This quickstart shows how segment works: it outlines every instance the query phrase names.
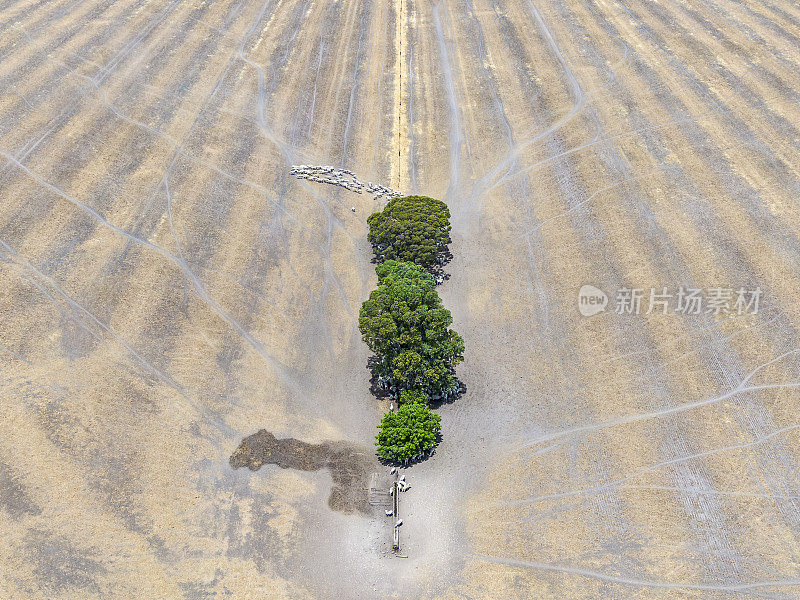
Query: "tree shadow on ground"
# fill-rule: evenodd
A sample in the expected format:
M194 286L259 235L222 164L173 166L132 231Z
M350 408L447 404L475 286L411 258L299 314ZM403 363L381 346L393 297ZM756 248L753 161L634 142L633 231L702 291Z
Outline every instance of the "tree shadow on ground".
M381 386L379 381L379 377L376 371L380 360L378 356L374 355L367 359L367 367L371 373L370 382L370 392L377 400L396 400L389 389Z
M445 272L444 267L453 259L453 255L449 250L449 246L445 245L437 256L437 261L427 269L435 279L435 285L439 285L445 281L450 279L451 275ZM371 260L371 264L380 264L388 260L382 257L377 250L373 247L373 255ZM448 244L451 242L448 239Z
M453 391L440 398L433 398L429 399L428 405L430 409L435 410L446 404L452 404L461 398L467 391L466 385L456 377L454 377L455 385Z
M380 361L379 356L373 355L367 359L367 367L370 371L371 375L370 382L370 392L377 400L386 400L397 402L399 397L400 389L395 393L388 387L384 387L380 385L379 376L376 371ZM458 400L466 393L467 389L466 385L452 373L454 381L454 388L438 397L433 398L429 398L428 405L430 409L436 409L445 404L451 404Z
M453 259L453 255L449 250L449 246L444 246L443 250L438 254L437 261L429 270L434 277L436 285L438 285L450 279L450 274L445 272L444 267Z

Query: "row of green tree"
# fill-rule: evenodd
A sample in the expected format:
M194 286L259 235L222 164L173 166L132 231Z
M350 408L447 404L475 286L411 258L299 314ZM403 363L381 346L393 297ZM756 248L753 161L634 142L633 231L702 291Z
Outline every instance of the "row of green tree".
M376 444L378 454L387 459L403 462L426 455L435 445L441 428L439 415L430 411L428 402L450 398L460 390L454 369L463 360L464 340L451 328L451 313L443 306L430 271L443 263L450 237L450 213L445 203L425 196L408 196L392 199L383 210L368 217L369 239L373 246L377 265L378 286L363 304L359 316L359 327L364 340L377 358L372 369L377 385L398 402L398 410L383 415Z

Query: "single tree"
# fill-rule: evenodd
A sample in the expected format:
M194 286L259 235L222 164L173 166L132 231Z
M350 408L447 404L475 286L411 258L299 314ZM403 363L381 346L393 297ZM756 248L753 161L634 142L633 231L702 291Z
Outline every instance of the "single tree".
M428 401L428 395L421 389L412 389L410 390L404 390L400 393L399 400L399 404L411 404L415 403L427 405Z
M397 461L406 461L423 455L431 449L436 443L437 435L441 429L440 416L430 411L424 404L416 403L411 403L400 406L396 413L391 412L384 414L379 428L380 432L376 439L377 453L384 458Z
M395 390L419 388L431 396L452 389L455 385L453 374L454 367L463 360L464 345L463 340L456 332L448 328L452 321L451 313L444 307L431 281L420 277L392 277L385 275L384 280L362 305L359 317L359 327L364 340L379 360L375 368L378 376L388 381Z
M378 279L378 284L388 284L399 279L409 279L420 280L431 284L435 283L433 276L423 267L412 262L395 260L391 259L384 262L376 266L376 272Z
M427 268L432 266L449 241L450 223L450 212L445 203L435 199L423 196L405 196L391 199L381 212L372 213L368 219L369 229L368 239L372 244L379 259L394 259L413 262Z

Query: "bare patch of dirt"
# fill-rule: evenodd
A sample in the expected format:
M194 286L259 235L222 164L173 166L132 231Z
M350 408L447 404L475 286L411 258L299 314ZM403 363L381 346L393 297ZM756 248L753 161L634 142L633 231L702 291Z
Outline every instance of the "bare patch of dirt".
M254 472L266 464L273 464L283 468L311 471L322 469L329 469L333 480L333 485L328 502L330 508L347 514L358 513L366 514L370 513L368 498L369 477L378 465L374 458L367 450L346 442L326 442L319 444L311 444L292 438L278 439L271 433L263 429L245 438L230 458L230 465L235 469L245 466Z

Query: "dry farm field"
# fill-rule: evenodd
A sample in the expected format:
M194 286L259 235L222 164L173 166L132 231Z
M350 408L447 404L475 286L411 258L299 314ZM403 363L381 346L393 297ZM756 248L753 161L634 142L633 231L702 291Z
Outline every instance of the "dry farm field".
M390 599L571 600L799 598L800 587L800 4L789 0L0 0L0 598L12 600ZM371 473L388 471L374 458L375 425L389 404L371 396L366 347L358 330L358 309L376 283L365 219L387 199L293 176L294 165L331 165L389 189L441 198L452 211L451 276L437 289L468 349L458 371L467 393L440 408L443 439L433 457L405 470L413 488L402 496L402 559L390 553L392 522L368 504ZM604 312L584 317L577 292L587 284L608 296ZM679 310L686 289L702 289L700 310Z

